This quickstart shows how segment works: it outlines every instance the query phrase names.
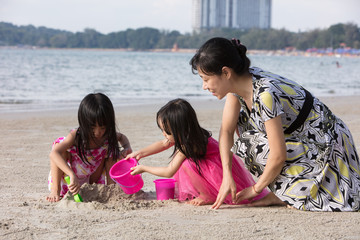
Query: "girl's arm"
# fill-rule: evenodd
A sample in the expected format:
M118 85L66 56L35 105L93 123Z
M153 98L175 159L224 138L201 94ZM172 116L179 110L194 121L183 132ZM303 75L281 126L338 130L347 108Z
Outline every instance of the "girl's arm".
M130 173L133 175L139 174L145 172L161 177L171 178L177 171L180 167L182 163L185 159L186 158L184 154L179 151L177 151L177 152L172 160L167 167L155 167L142 165L138 165L134 167L131 168L132 172Z
M166 150L174 145L174 144L169 141L168 139L163 139L165 140L158 141L138 151L136 151L128 155L127 155L125 159L134 158L139 161L141 158L158 153L163 151Z
M124 149L121 153L122 156L124 157L131 153L132 153L132 149L129 141L127 137L123 134L118 132L117 134L117 138L120 144Z
M222 121L219 137L219 147L221 158L223 170L223 178L222 182L217 198L215 202L211 208L218 209L230 192L234 203L236 199L236 185L233 179L232 172L232 158L233 154L230 149L231 149L234 143L234 133L236 128L241 106L236 96L231 93L226 95L226 100L223 112Z
M76 130L73 130L75 131L70 132L66 138L61 142L57 144L54 145L49 155L51 162L63 172L67 175L70 176L70 182L69 189L72 193L76 194L79 190L80 189L80 185L77 177L73 171L69 166L66 161L63 157L68 149L74 145L75 141Z

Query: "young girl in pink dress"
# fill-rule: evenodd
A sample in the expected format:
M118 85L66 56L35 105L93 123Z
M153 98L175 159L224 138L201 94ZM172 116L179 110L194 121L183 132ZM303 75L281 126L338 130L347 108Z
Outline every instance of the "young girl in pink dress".
M54 141L50 157L50 161L51 169L48 182L50 193L46 198L49 202L57 202L65 195L68 190L74 194L78 193L82 184L87 183L109 184L113 182L109 176L109 170L119 157L124 156L132 152L130 144L126 136L116 131L115 115L112 103L108 97L100 92L95 94L89 94L81 101L78 112L78 117L79 127L71 131L67 137L61 137ZM70 176L70 183L68 187L64 179L66 175ZM120 146L124 149L120 152Z
M162 131L165 139L154 143L138 151L129 154L126 159L133 157L139 160L144 157L163 151L173 146L174 148L171 161L167 167L154 167L142 165L138 165L132 168L132 175L147 172L157 176L169 178L174 177L177 183L177 198L181 201L189 200L189 203L196 205L201 205L214 203L218 194L222 180L222 167L218 144L216 140L212 138L210 132L200 127L195 111L189 103L182 99L176 99L171 101L161 108L157 114L157 124ZM240 159L233 155L232 168L232 172L238 191L253 185L254 181L251 175L246 169ZM265 189L253 200L258 200L271 193ZM232 199L229 195L225 202L232 205ZM251 203L247 200L240 204Z

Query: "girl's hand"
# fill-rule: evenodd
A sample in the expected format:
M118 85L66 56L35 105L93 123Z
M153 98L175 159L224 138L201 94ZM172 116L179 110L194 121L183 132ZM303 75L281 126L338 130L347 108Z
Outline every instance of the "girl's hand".
M222 204L227 196L231 193L233 203L234 202L236 201L236 186L235 181L234 181L232 176L230 174L228 177L224 176L223 179L222 183L220 187L219 192L217 196L217 198L215 202L211 207L211 209L218 209Z
M130 174L133 175L135 175L143 173L144 171L143 167L140 165L138 165L131 168L131 170L132 170Z
M75 174L71 174L73 175L70 175L70 184L68 186L70 192L74 195L78 193L79 193L81 185L80 184L76 175Z
M128 159L127 156L132 153L132 151L131 147L127 148L124 148L120 153L120 154L122 157L123 158Z
M125 157L125 161L126 160L130 158L135 158L138 162L142 157L142 153L141 155L140 151L136 151L134 152L133 152L129 154Z

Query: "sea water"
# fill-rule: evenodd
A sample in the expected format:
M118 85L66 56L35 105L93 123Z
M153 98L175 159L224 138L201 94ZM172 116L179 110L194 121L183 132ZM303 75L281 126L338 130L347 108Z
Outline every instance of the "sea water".
M0 112L9 111L23 111L72 107L77 108L82 98L89 93L102 92L109 96L115 106L137 104L162 101L180 97L188 99L215 99L210 93L202 89L202 82L199 76L192 74L189 62L194 53L152 52L131 52L112 50L47 49L0 49ZM248 55L252 62L252 66L256 66L291 79L304 86L316 96L360 95L360 58L340 57L271 56L263 55ZM340 62L341 68L336 67L336 62Z

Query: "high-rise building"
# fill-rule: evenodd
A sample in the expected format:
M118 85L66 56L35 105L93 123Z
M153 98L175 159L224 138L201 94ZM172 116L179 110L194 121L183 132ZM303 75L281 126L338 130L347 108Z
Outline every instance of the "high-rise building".
M247 29L254 28L267 29L271 27L271 10L272 0L193 0L193 13L192 18L193 30L200 31L204 29L221 28L230 28Z

